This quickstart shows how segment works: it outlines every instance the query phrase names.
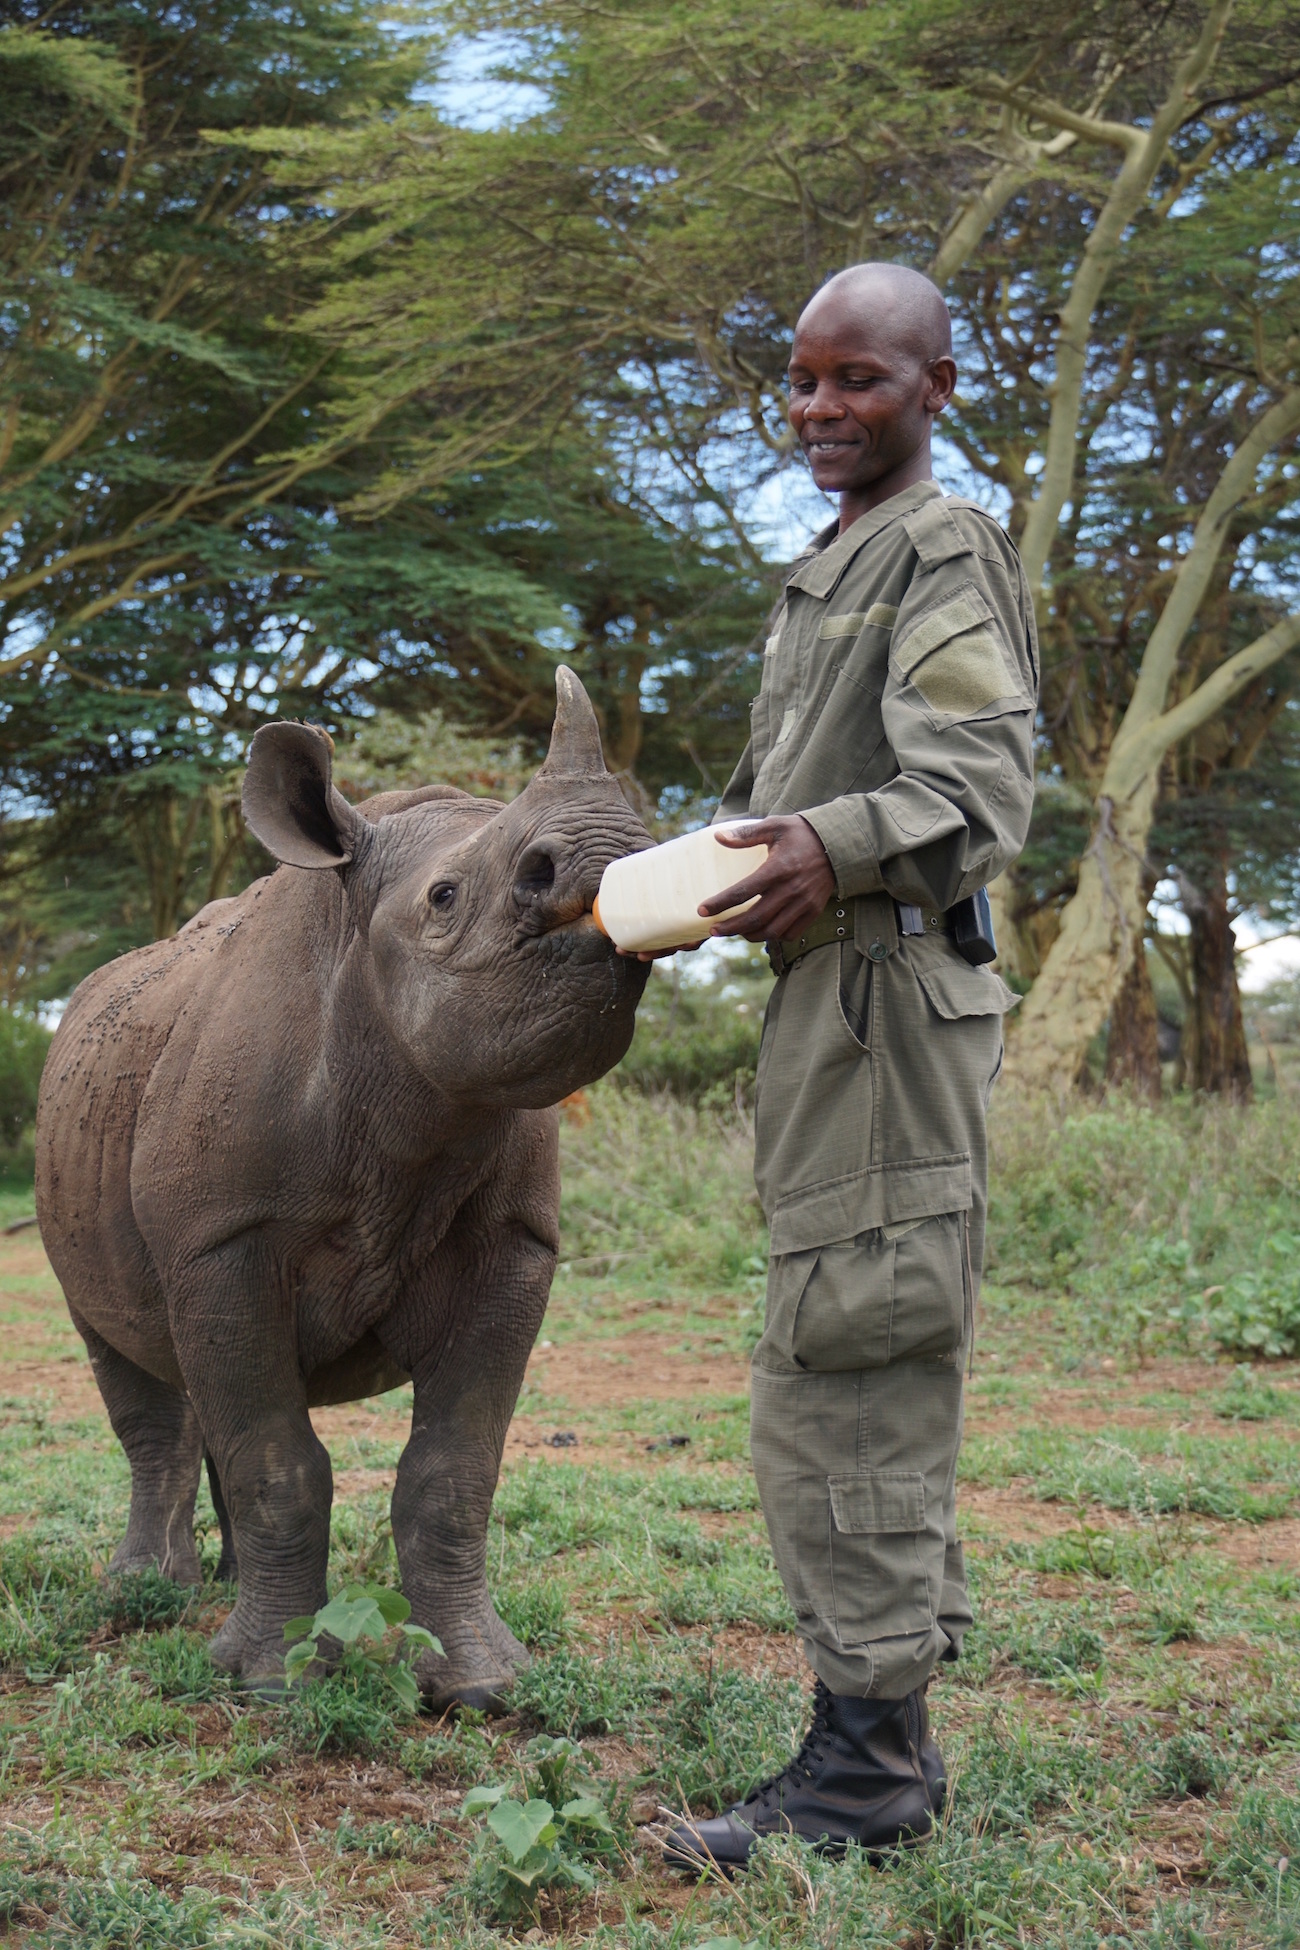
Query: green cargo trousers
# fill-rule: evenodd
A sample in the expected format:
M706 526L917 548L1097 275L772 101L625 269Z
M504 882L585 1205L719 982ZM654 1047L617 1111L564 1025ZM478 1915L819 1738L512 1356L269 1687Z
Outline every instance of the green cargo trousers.
M985 1111L1001 1058L1003 1012L1014 998L996 976L963 963L943 935L899 939L890 902L858 900L854 941L816 950L780 979L769 1007L758 1074L756 1176L772 1228L765 1329L753 1359L751 1423L753 1464L774 1554L812 1666L833 1693L899 1699L924 1683L937 1662L955 1660L971 1618L956 1522L955 1475L962 1430L963 1371L972 1336L986 1209Z

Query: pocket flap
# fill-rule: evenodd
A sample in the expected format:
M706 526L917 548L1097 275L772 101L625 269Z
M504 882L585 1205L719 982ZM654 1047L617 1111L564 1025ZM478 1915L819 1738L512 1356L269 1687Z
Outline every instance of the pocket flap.
M986 968L973 966L958 959L917 967L918 978L930 1002L940 1016L950 1020L973 1016L1003 1014L1017 1005L1020 999L1001 978Z
M870 1472L828 1477L828 1485L835 1528L842 1534L920 1533L925 1527L925 1499L924 1476L919 1472Z
M918 664L945 642L995 621L993 612L984 596L973 583L966 583L951 599L921 616L900 643L891 647L894 660L901 676L908 678Z
M971 1161L969 1152L875 1167L797 1190L779 1202L771 1216L771 1249L773 1254L786 1255L854 1238L862 1232L970 1208L972 1200Z

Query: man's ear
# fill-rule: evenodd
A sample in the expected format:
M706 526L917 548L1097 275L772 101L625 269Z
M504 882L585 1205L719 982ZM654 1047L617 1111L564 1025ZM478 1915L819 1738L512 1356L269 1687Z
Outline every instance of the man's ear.
M322 729L301 723L283 722L262 726L254 737L243 787L243 813L248 826L273 856L283 862L307 869L337 868L349 862L363 839L366 825L332 785L332 741Z

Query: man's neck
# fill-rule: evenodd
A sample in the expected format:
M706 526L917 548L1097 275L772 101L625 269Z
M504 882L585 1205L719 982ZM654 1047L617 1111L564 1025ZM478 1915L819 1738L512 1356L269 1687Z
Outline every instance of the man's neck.
M897 468L865 488L846 491L840 495L839 533L843 534L861 517L918 483L933 480L930 445L928 438L921 448Z

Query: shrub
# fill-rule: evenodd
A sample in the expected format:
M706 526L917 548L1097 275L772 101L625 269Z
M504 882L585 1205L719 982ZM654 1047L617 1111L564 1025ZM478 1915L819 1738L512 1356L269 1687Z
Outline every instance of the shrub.
M12 1149L34 1120L40 1079L52 1035L35 1018L21 1011L0 1003L0 1149Z
M751 1101L766 998L772 979L765 956L757 948L743 948L715 958L707 971L653 971L640 1007L633 1043L615 1075L645 1092L665 1091L690 1102L708 1101L721 1108Z
M1206 1323L1212 1339L1225 1351L1257 1354L1272 1358L1292 1357L1300 1350L1300 1236L1291 1232L1275 1232L1258 1242L1256 1265L1231 1275L1221 1288L1210 1290Z

